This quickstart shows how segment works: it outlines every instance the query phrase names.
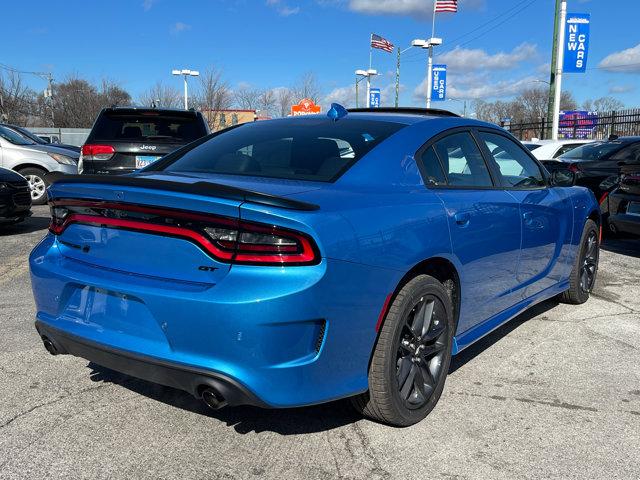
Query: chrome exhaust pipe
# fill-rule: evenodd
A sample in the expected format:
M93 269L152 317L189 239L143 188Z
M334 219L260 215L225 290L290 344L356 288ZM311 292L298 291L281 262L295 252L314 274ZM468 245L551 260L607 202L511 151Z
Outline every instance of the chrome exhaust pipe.
M221 395L212 388L209 387L202 391L202 399L205 404L210 408L214 410L220 409L226 406L227 402L222 395Z
M42 339L45 349L52 355L56 355L59 353L57 349L53 343L46 337L43 336Z

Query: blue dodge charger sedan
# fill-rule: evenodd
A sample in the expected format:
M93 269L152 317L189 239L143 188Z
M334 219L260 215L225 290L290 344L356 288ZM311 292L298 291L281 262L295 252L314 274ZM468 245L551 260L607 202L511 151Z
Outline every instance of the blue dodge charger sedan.
M235 126L193 142L134 174L111 177L84 175L54 177L48 194L52 217L49 232L30 254L31 279L37 307L36 327L49 353L75 355L119 372L189 392L213 407L247 404L265 407L297 407L348 397L362 414L391 425L406 426L422 420L433 408L442 393L451 357L536 303L555 296L574 304L586 302L594 285L598 263L600 215L593 194L585 188L562 185L571 179L550 176L535 158L508 133L496 126L437 110L404 109L348 110L334 104L327 114L274 120Z

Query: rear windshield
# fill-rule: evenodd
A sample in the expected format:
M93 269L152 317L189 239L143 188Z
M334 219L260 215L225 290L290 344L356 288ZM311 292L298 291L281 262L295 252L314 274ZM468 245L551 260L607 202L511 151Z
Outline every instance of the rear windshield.
M195 115L173 115L161 112L130 113L124 114L115 112L106 112L98 117L91 134L92 141L98 140L134 142L142 141L147 142L187 143L195 140L207 134L204 122Z
M298 118L259 122L241 125L214 137L177 157L171 157L151 168L175 172L190 172L239 175L330 182L335 180L370 150L394 133L403 128L404 124L356 119L335 122L327 118Z
M626 143L613 141L611 142L594 142L583 145L573 149L557 157L561 159L584 160L586 161L593 160L598 160L622 148Z

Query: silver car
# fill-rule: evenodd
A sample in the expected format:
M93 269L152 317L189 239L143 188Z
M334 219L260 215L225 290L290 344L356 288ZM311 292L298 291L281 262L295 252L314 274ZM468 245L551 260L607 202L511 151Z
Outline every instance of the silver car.
M44 178L46 174L53 171L72 174L76 174L79 154L73 151L49 145L40 145L11 129L0 125L0 167L11 169L18 172L28 180L31 190L32 204L37 205L45 204L47 200L46 192L47 182Z

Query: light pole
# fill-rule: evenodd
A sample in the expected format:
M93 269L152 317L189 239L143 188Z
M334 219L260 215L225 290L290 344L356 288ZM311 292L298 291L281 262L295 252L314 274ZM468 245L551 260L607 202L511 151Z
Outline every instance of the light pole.
M356 91L356 107L358 107L358 92L359 92L358 88L359 82L366 78L367 82L367 99L366 104L367 108L370 108L370 97L371 77L378 74L377 70L373 69L364 70L360 69L355 71L356 79L356 85L355 83Z
M406 52L412 48L417 47L424 47L427 41L420 39L414 39L409 47L403 50L398 47L397 52L397 60L395 94L395 107L397 108L399 105L399 100L400 78L400 69L401 55Z
M458 102L463 103L463 117L466 117L467 115L467 100L465 99L451 98L451 97L447 99L450 101L454 101Z
M431 100L432 80L433 58L433 47L437 46L442 44L442 38L432 37L427 40L425 45L421 47L428 49L427 77L428 85L426 102L427 108L431 108Z
M173 75L182 75L184 78L184 109L187 110L188 108L188 96L187 77L192 76L199 76L199 71L186 69L179 70L175 69L171 71Z

